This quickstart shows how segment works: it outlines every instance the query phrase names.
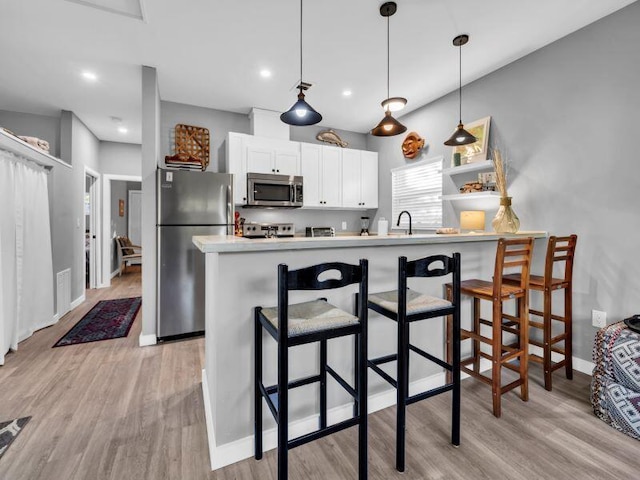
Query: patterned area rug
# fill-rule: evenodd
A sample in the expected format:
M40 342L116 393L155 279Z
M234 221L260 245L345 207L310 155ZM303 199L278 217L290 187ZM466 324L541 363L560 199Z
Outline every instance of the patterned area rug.
M3 455L31 418L32 417L25 417L23 418L17 419L6 422L0 422L0 459Z
M57 347L117 338L127 336L137 313L141 305L141 297L126 298L100 301L63 337L53 347Z

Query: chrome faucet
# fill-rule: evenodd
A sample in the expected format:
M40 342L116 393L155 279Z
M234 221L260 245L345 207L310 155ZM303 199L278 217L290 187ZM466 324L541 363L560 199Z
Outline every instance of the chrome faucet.
M397 226L400 226L400 222L402 215L406 213L408 215L409 219L409 229L408 234L411 235L412 235L412 220L411 215L408 211L404 210L405 211L400 212L397 222Z

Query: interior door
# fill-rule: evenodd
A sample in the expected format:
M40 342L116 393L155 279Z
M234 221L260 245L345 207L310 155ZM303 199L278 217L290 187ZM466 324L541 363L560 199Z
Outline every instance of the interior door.
M128 237L134 245L141 245L141 211L142 191L130 190L128 193Z

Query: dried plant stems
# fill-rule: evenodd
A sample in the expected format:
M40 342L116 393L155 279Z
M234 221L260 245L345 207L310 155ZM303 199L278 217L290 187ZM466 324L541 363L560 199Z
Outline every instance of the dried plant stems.
M493 153L493 163L496 175L496 186L502 198L508 196L507 189L507 183L505 166L501 155L500 151L494 148Z

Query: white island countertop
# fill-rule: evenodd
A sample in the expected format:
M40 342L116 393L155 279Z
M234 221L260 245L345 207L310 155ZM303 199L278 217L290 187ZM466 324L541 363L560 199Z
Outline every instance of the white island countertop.
M193 243L204 253L233 253L263 251L294 250L336 248L430 244L475 242L482 241L494 241L500 238L514 238L523 237L544 238L548 234L543 231L523 231L516 234L478 233L470 234L415 234L411 235L399 234L393 234L386 236L378 236L340 235L333 237L298 237L262 238L253 239L234 236L193 236Z

